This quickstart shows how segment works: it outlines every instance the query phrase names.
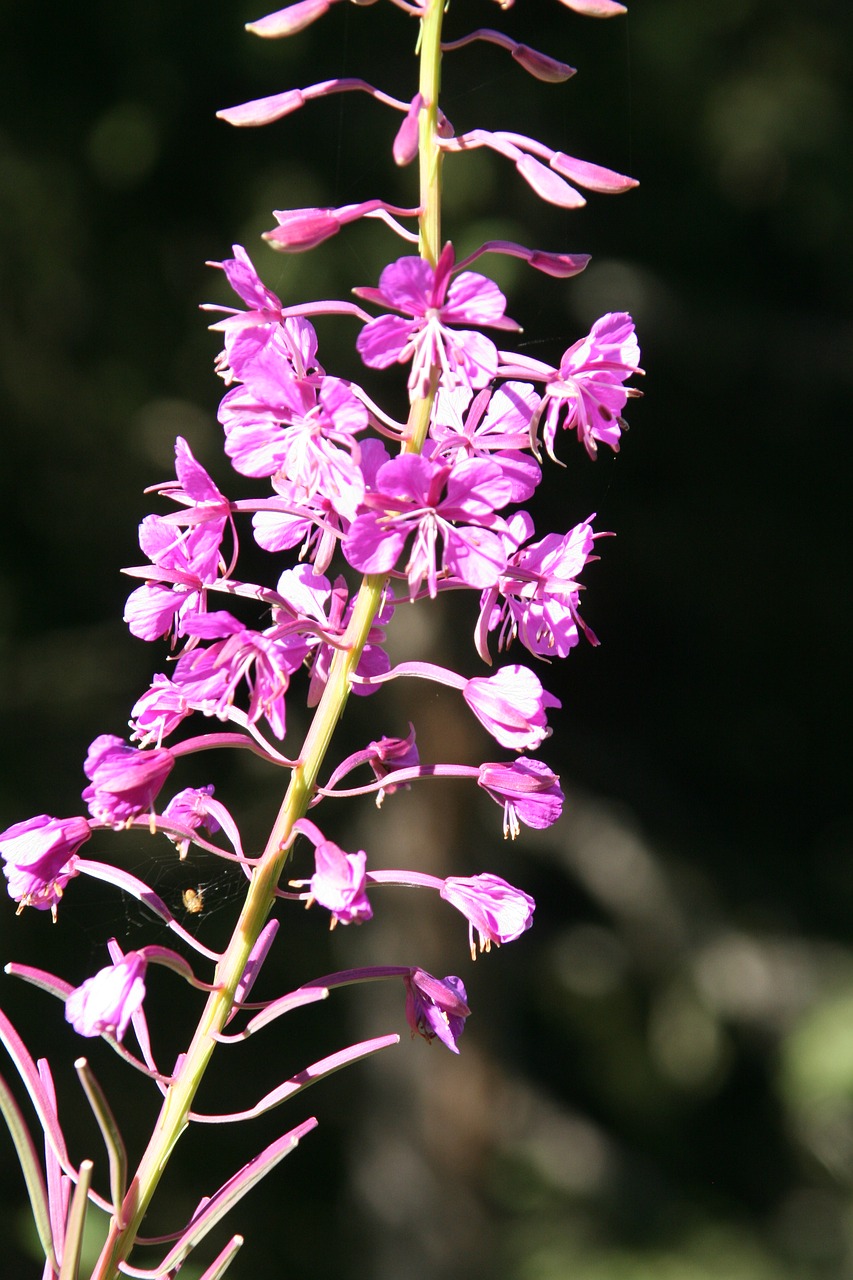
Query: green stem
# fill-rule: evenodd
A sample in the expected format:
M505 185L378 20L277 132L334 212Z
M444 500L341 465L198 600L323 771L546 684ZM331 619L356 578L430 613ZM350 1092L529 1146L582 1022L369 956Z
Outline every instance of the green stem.
M437 130L441 56L441 33L445 9L445 0L427 0L420 35L420 66L419 89L423 104L419 120L419 166L421 215L419 219L420 255L435 266L441 250L441 174L442 152L437 144Z
M114 1220L91 1280L117 1280L119 1263L127 1259L149 1205L175 1145L188 1124L187 1117L216 1043L213 1034L221 1031L232 1008L235 992L252 950L275 901L275 891L287 859L294 823L306 813L328 748L347 701L354 672L383 599L388 579L384 576L366 576L361 584L342 646L334 656L327 681L264 852L256 868L235 931L218 965L212 991L176 1078L168 1090L160 1114L125 1201L124 1227ZM440 252L441 152L436 143L441 50L440 43L445 0L427 0L421 29L419 90L424 101L419 123L420 221L420 254L434 266ZM410 406L404 452L419 452L426 436L440 371L434 367L427 396Z

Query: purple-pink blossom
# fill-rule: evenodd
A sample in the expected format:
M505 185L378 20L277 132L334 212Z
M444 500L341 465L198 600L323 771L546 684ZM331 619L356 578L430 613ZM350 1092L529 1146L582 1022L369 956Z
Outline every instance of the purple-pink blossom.
M215 834L220 828L220 821L210 810L215 787L211 784L196 788L186 788L179 792L172 798L164 809L161 816L166 822L170 822L191 832L203 827L211 834ZM180 837L169 834L169 838L174 840L180 856L183 860L187 855L190 841L190 836Z
M91 837L91 829L87 820L81 816L59 819L42 814L11 826L0 835L0 852L5 862L4 870L10 896L19 903L19 912L28 906L51 911L55 920L57 905L69 880L76 874L77 850Z
M219 514L182 529L167 518L156 515L146 516L139 527L139 545L155 567L135 567L124 572L149 579L127 598L124 619L133 635L151 641L167 635L174 625L177 631L184 616L204 610L206 588L215 583L225 567L219 551L227 517Z
M451 576L472 587L494 585L506 565L506 553L502 534L506 523L495 512L511 500L512 486L497 463L473 458L449 465L411 453L390 460L377 471L376 492L365 495L365 510L354 521L343 541L343 554L353 567L367 573L388 573L395 567L410 536L414 535L405 571L412 599L425 579L430 596L437 593L439 576ZM444 545L439 565L439 543Z
M254 379L228 392L220 405L219 419L225 429L226 451L238 472L253 477L285 477L300 502L310 501L320 493L343 518L353 519L364 492L364 480L358 465L356 435L368 426L367 410L342 380L325 376L319 390L309 381L294 378L288 361L282 356L274 367L270 364L268 385L260 389Z
M361 923L370 919L373 913L365 888L366 854L363 850L348 854L332 841L323 841L317 847L315 853L315 871L309 883L310 896L319 904L331 912L333 922L342 924Z
M347 853L332 841L326 839L315 824L305 818L294 824L294 830L306 835L315 846L315 872L309 881L291 881L294 886L308 886L308 903L315 901L332 913L332 928L336 924L362 923L372 918L372 911L366 890L366 854L362 849L355 853Z
M403 257L383 269L378 288L360 287L353 291L362 298L403 313L402 317L388 314L367 322L355 344L366 366L385 369L394 363L411 363L408 385L412 400L425 397L434 368L440 370L443 386L485 387L497 370L497 352L494 343L478 332L448 326L479 324L512 331L519 326L505 315L506 300L494 282L477 273L464 271L453 279L454 251L448 242L434 268L421 257Z
M335 649L335 640L342 642L353 606L345 579L340 575L332 586L326 577L306 564L282 572L277 585L277 593L289 607L294 618L309 625L303 629L302 638L306 652L311 654L308 706L316 705L325 687ZM387 600L371 627L356 668L357 675L368 678L388 672L390 662L382 647L385 639L384 627L392 619L394 608L392 597ZM357 684L352 688L355 695L366 696L376 691L369 685ZM285 610L277 610L274 616L277 622L285 616ZM316 634L309 628L312 622L316 623Z
M576 343L565 352L559 366L559 378L549 381L545 388L545 405L542 428L546 449L553 454L556 429L561 420L564 431L574 429L590 456L595 457L598 439L618 451L622 423L621 414L630 393L622 384L633 374L639 372L640 353L631 317L626 313L610 313L596 321L588 336Z
M414 725L409 725L410 732L405 739L383 737L370 743L368 747L368 762L376 779L382 781L389 773L408 768L416 768L419 763L419 753L416 745ZM384 796L394 794L400 784L392 784L379 790L377 797L377 806L381 805Z
M642 371L639 366L640 353L631 316L624 312L606 314L595 322L589 334L566 350L557 370L525 356L501 352L501 373L507 376L533 377L544 382L543 400L533 423L541 427L546 450L553 457L556 432L560 424L566 430L575 430L591 458L596 457L598 441L608 444L616 453L624 423L621 415L629 396L638 396L640 391L622 386L627 378Z
M529 895L511 885L500 877L490 873L484 873L473 877L447 877L440 891L440 896L460 911L469 920L469 939L472 959L476 958L477 948L474 935L476 930L480 952L488 951L493 942L496 946L514 940L531 927L535 903Z
M227 611L221 610L194 617L186 624L188 633L200 639L210 639L214 643L189 649L182 654L174 669L174 683L184 695L188 705L206 714L228 720L240 683L245 679L249 693L248 720L254 724L263 716L276 737L285 737L286 721L285 696L293 673L299 669L307 652L307 646L303 638L276 626L262 633L251 630Z
M174 756L168 748L138 749L127 745L116 736L105 734L93 740L83 767L91 785L84 789L82 796L94 818L105 825L121 828L141 814L153 811L153 803L174 765Z
M475 677L467 681L463 689L463 696L471 709L484 726L501 745L518 751L535 750L550 734L546 713L548 708L560 708L562 704L556 697L544 690L538 678L530 669L516 664L509 664L490 677Z
M180 723L190 715L193 709L180 689L165 674L159 673L153 677L149 688L132 707L130 723L132 730L131 739L138 742L140 746L161 745L162 741L173 733Z
M286 252L299 252L311 249L338 233L343 226L362 217L376 216L387 222L393 228L403 232L393 215L410 217L417 216L418 209L397 208L376 198L362 203L333 208L327 207L315 207L273 211L279 226L263 234L263 239L274 249ZM405 139L405 123L402 130ZM398 147L395 142L395 156Z
M563 535L550 533L537 542L529 541L533 533L533 524L527 512L519 512L508 521L510 537L516 548L508 554L506 570L496 585L483 593L477 632L478 651L488 660L486 631L499 630L499 649L506 649L516 636L530 652L546 658L565 657L578 642L581 629L593 646L598 644L597 638L581 619L579 611L580 586L578 578L585 564L598 558L592 554L595 539L590 518Z
M227 384L237 380L250 383L258 395L275 394L281 381L281 361L288 365L293 378L319 384L324 372L317 362L317 337L312 325L302 316L284 316L282 303L276 294L263 284L246 250L241 245L234 245L235 258L207 264L223 270L232 288L249 307L245 312L210 305L209 310L226 310L228 315L210 327L224 335L224 349L217 359L217 370Z
M515 839L519 832L521 823L533 829L544 829L554 824L561 816L564 798L559 783L559 778L541 761L519 756L515 761L504 763L484 763L480 766L478 784L504 809L503 836Z
M470 1014L465 986L460 978L452 975L439 979L415 967L404 978L406 989L406 1017L413 1034L418 1034L428 1041L438 1038L454 1053L459 1053L458 1041L464 1029L465 1020Z
M530 424L541 399L530 383L508 382L493 392L485 388L473 396L469 388L439 389L429 432L431 442L426 451L430 457L451 462L467 458L495 459L511 488L510 502L517 503L530 499L541 479L541 467L530 451Z
M65 1018L79 1034L89 1037L105 1034L121 1042L133 1015L141 1008L145 995L144 978L148 960L141 953L132 951L123 956L117 963L107 966L70 993L66 999Z

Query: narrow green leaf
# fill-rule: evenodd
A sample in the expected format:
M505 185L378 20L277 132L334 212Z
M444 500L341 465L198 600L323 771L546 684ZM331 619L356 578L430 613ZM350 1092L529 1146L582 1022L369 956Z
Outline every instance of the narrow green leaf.
M0 1075L0 1106L18 1155L27 1188L27 1192L37 1231L46 1259L56 1271L57 1265L52 1235L47 1192L37 1152L22 1113L4 1079Z
M83 1235L88 1204L88 1196L93 1166L91 1161L85 1160L80 1164L77 1182L69 1210L63 1257L58 1280L79 1280L79 1266L83 1240Z
M110 1188L114 1216L121 1226L121 1209L126 1190L127 1168L127 1153L121 1134L108 1102L86 1059L81 1058L75 1061L74 1066L100 1129L108 1155L110 1175Z

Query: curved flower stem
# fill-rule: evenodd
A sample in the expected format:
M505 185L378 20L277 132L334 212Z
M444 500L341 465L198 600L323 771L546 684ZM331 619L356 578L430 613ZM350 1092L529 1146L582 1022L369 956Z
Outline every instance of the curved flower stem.
M276 891L289 851L294 823L307 813L324 758L349 696L352 678L385 593L388 577L371 575L364 578L341 646L334 655L327 681L264 852L254 870L243 908L231 939L218 964L212 990L193 1039L166 1094L160 1114L125 1201L122 1228L115 1218L91 1280L117 1280L119 1263L127 1259L153 1195L179 1137L187 1127L193 1101L216 1044L234 1004L236 988L275 900ZM424 103L419 120L420 221L420 254L435 267L441 248L440 205L441 152L437 144L438 98L444 0L425 0L421 28L419 89ZM438 366L432 368L428 394L410 405L404 452L420 452L426 435L440 374Z

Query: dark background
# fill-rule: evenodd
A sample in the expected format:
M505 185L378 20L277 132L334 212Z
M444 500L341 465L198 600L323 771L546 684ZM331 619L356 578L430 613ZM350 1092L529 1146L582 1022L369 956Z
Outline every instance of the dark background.
M399 991L359 987L230 1055L205 1087L208 1109L245 1107L285 1075L361 1036L400 1029L402 1045L249 1127L187 1135L151 1225L166 1231L260 1147L315 1110L321 1128L232 1214L247 1243L233 1275L353 1278L491 1275L504 1280L824 1280L853 1275L849 1193L853 1169L853 819L849 796L849 454L853 9L847 0L633 0L628 18L598 23L528 0L508 12L455 0L447 35L492 24L580 68L566 86L540 86L491 46L445 59L443 107L457 128L508 128L641 178L639 190L567 213L539 203L504 160L481 151L447 163L445 232L464 250L492 236L595 255L586 274L565 284L489 258L532 353L553 362L606 309L632 310L647 372L622 452L591 464L568 438L546 487L556 528L598 511L602 560L586 572L585 616L602 640L544 677L565 703L545 755L562 776L570 803L558 829L502 846L498 811L460 786L394 797L377 819L367 803L336 820L342 841L367 847L373 864L468 874L491 868L537 895L534 932L470 967L458 919L413 895L387 891L369 928L326 936L320 914L288 918L263 995L345 964L406 963L464 974L475 1010L458 1059L407 1037ZM213 338L197 305L227 298L221 278L202 265L245 243L265 280L286 300L340 296L375 277L399 246L377 223L354 226L309 256L277 257L257 241L275 209L381 197L414 203L414 173L389 171L396 117L361 95L329 98L264 131L233 131L213 118L219 106L340 75L359 75L410 98L415 23L389 6L336 6L323 22L289 41L261 42L241 32L251 6L90 1L73 6L6 5L0 64L0 380L3 390L0 827L40 812L78 813L85 748L98 732L118 732L164 654L129 637L120 619L148 485L170 477L174 435L183 434L232 497L249 490L221 460ZM82 979L104 963L109 935L134 946L155 936L133 903L76 881L54 928L43 913L3 911L1 955ZM424 758L478 760L491 752L449 696L419 686L356 705L340 753L415 719ZM48 997L4 979L2 1005L53 1064L75 1158L101 1155L69 1064L81 1048ZM133 867L176 904L189 875L208 888L202 935L215 943L234 917L237 885L203 861L181 869L159 845L137 836L93 840L90 853ZM183 769L179 785L214 780L257 844L276 809L279 780L244 762L204 759ZM400 650L476 671L466 624L443 610L402 612ZM0 1137L0 1201L6 1276L38 1275L9 1139ZM137 1154L156 1104L104 1048L90 1050ZM170 975L154 977L149 1002L164 1065L182 1047L193 1017ZM350 321L318 324L325 368L359 377ZM392 374L364 384L387 396Z

